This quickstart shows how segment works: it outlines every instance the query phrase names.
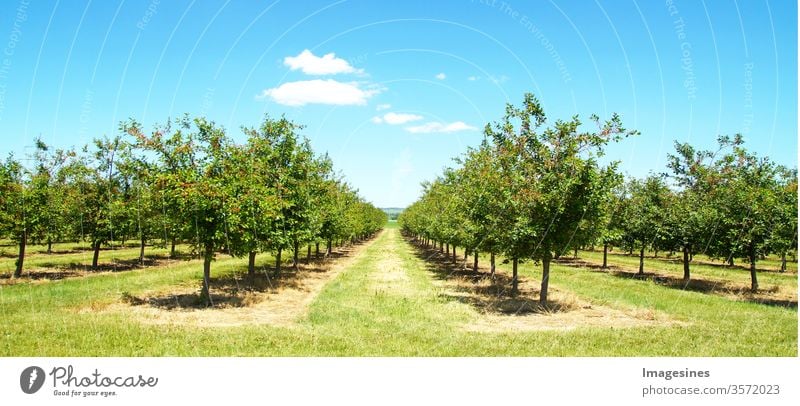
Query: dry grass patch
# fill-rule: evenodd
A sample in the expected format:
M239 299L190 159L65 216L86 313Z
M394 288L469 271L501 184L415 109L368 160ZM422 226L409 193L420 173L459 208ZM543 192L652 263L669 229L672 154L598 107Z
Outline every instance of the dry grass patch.
M253 280L249 280L246 275L236 275L211 279L212 306L206 306L200 302L197 286L173 286L167 291L149 292L140 296L124 294L120 301L107 306L104 311L130 316L143 323L195 327L230 327L250 325L269 325L283 327L296 326L296 321L305 315L309 305L326 284L349 266L352 262L372 241L338 251L337 259L320 260L307 265L301 264L298 271L284 270L279 278L270 278L267 273L261 273Z
M550 287L548 305L541 305L538 300L539 290L536 281L520 280L518 296L511 296L509 287L495 284L488 275L478 281L462 278L454 278L440 282L444 295L457 298L461 301L470 304L476 311L476 317L462 328L467 331L500 333L505 332L538 331L567 331L579 328L622 328L667 326L679 324L667 316L649 309L620 309L583 300L571 293Z
M549 290L549 299L546 305L539 304L539 289L538 282L520 278L516 295L511 295L511 276L497 271L493 277L489 273L489 269L481 268L476 272L470 267L464 267L460 261L456 264L435 250L424 249L417 246L417 255L428 263L429 270L435 275L434 284L441 289L440 295L449 300L455 300L469 305L475 312L473 319L462 327L466 331L498 333L502 332L559 330L563 331L581 328L608 328L661 327L682 324L661 313L648 309L623 309L586 301L572 293L551 286Z

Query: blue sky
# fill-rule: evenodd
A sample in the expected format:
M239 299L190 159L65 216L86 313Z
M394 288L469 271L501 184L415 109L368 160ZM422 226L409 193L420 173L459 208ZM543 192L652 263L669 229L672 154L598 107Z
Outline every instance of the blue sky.
M149 126L184 113L206 116L223 125L236 140L243 141L240 126L257 125L265 113L287 116L307 126L303 131L317 152L329 152L337 168L367 199L380 206L406 206L418 198L420 181L433 178L466 148L480 143L482 126L501 117L506 102L519 103L524 92L534 92L543 103L550 119L620 112L627 127L640 130L642 135L609 147L609 158L621 161L621 169L635 177L662 170L674 140L687 141L704 148L712 147L718 134L744 133L749 148L782 164L797 166L797 4L792 1L441 1L163 1L20 1L3 2L0 26L0 155L29 153L36 135L57 146L83 145L95 137L116 134L119 121L131 116Z

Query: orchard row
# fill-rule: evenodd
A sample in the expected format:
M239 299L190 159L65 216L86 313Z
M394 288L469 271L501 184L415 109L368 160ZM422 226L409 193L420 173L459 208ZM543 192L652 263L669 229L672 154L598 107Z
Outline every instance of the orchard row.
M308 141L299 135L300 126L284 118L266 120L257 128L243 128L248 141L238 145L217 125L202 118L191 119L186 116L159 126L148 136L143 132L140 124L132 120L120 124L121 136L99 139L80 150L55 150L38 140L28 168L10 156L0 167L0 233L19 244L19 253L15 273L16 278L22 274L26 246L30 241L49 245L61 241L89 241L94 251L92 266L96 267L101 246L115 241L140 240L140 262L144 259L145 244L150 241L171 244L173 256L176 242L188 242L204 262L203 295L207 300L211 261L217 252L249 257L249 274L253 273L256 253L270 251L276 255L275 273L280 273L282 251L293 248L295 267L300 246L326 244L326 254L336 242L362 240L382 229L386 219L385 213L365 201L334 172L331 160L312 151Z
M666 173L626 181L619 172L617 161L603 166L600 162L606 144L639 133L625 129L617 115L604 123L592 115L595 131L581 131L581 123L577 117L549 125L538 100L528 93L521 108L509 105L502 121L486 126L484 142L477 148L470 149L457 161L458 167L447 170L433 182L425 184L423 196L400 215L399 221L404 232L428 244L438 244L441 249L459 246L474 254L477 263L477 252L490 253L492 273L496 253L512 262L512 292L517 293L517 263L528 259L540 262L543 268L540 301L546 304L551 261L566 252L589 246L602 245L604 249L604 265L609 245L638 252L640 257L639 273L643 273L645 249L683 252L684 278L688 283L692 257L698 253L732 262L736 258L743 258L750 263L751 289L758 290L756 261L769 254L781 255L785 264L786 253L797 251L797 170L777 165L744 149L741 136L718 137L719 149L704 152L684 143L675 143L675 152L669 155Z

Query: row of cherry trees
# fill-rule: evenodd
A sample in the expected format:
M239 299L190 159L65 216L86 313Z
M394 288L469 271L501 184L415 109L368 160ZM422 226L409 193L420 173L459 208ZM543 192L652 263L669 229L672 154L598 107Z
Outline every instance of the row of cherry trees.
M257 128L243 128L247 141L238 145L219 126L202 118L191 119L186 116L158 127L148 135L144 133L140 124L132 120L120 124L123 136L100 139L79 151L52 149L39 140L29 168L10 157L0 166L0 232L20 244L15 277L22 274L26 244L33 242L50 244L61 241L89 241L94 251L92 266L97 267L100 246L133 239L140 241L140 261L144 261L145 247L148 241L171 246L171 255L175 254L175 243L186 241L204 261L203 296L207 299L211 263L217 252L249 257L248 273L255 272L255 257L258 252L274 252L276 257L275 273L280 272L282 253L291 249L296 268L300 249L307 247L309 257L314 244L318 256L322 242L326 255L337 242L361 240L380 230L386 221L385 214L365 201L335 173L328 157L314 154L307 140L298 135L300 126L284 118L267 119Z
M697 151L688 144L676 144L676 152L668 158L671 173L625 182L616 162L602 165L599 160L606 145L637 133L625 129L617 115L604 122L592 115L595 131L583 131L578 116L566 121L557 120L549 126L539 101L528 93L521 107L508 106L502 121L485 126L485 141L477 148L471 148L457 161L458 167L446 170L434 181L423 185L423 196L401 214L399 221L405 233L450 253L452 246L454 262L456 245L474 254L475 269L479 252L490 253L491 273L495 268L495 254L501 255L512 263L512 293L516 294L518 281L517 267L520 261L531 260L542 264L541 302L546 304L551 261L567 252L592 245L614 246L640 250L643 265L644 250L649 248L685 252L685 278L689 279L689 257L699 252L718 258L745 257L751 262L753 289L757 289L755 263L759 257L771 253L785 254L796 246L797 173L755 156L743 149L741 137L721 137L719 151Z
M744 148L741 136L732 137L720 136L717 150L698 150L686 143L675 143L675 152L668 156L668 173L630 180L617 191L615 208L611 220L606 226L609 238L603 242L606 253L610 243L631 251L639 250L639 273L644 272L644 250L682 252L683 258L684 281L690 280L690 264L695 254L699 253L734 264L735 259L743 259L749 264L752 290L758 290L756 264L759 259L771 254L781 256L781 271L786 271L786 255L797 250L797 170L778 165L767 158L757 156Z

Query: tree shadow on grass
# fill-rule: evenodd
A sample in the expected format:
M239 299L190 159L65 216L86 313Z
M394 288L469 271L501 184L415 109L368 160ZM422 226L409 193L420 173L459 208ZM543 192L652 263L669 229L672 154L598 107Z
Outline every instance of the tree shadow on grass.
M126 292L122 292L122 301L134 306L149 306L166 310L181 310L213 308L230 308L245 307L259 302L264 293L277 293L280 289L291 288L297 289L301 284L299 275L303 270L297 272L283 269L279 276L274 276L271 270L265 270L252 276L237 274L220 277L211 277L209 283L211 299L211 304L206 303L202 298L199 287L196 291L190 292L163 293L150 296L136 296Z
M407 238L408 243L413 247L415 256L424 262L427 270L433 274L436 279L443 281L448 288L441 295L444 299L465 303L484 314L507 315L546 314L567 312L576 309L577 305L571 301L551 300L545 305L539 304L539 289L532 287L523 279L519 277L518 294L511 295L512 277L498 270L492 276L488 269L479 268L477 272L473 270L471 260L464 268L463 257L458 259L454 265L451 257L441 253L438 249L427 248Z
M51 262L46 262L38 263L35 268L23 270L22 275L18 278L13 278L13 273L11 272L0 274L0 284L10 284L27 281L46 280L59 280L69 278L86 276L94 273L115 272L123 272L159 266L164 266L171 263L176 263L181 260L171 259L167 256L157 256L147 257L141 263L138 258L126 260L118 260L108 263L100 263L95 269L86 263L78 262L63 263Z
M623 269L619 267L614 265L610 265L604 268L601 264L596 263L578 258L568 258L562 257L558 259L553 259L552 263L555 264L570 266L575 267L588 268L594 270L606 271L611 270L618 270Z
M726 263L718 262L708 259L696 258L690 261L690 265L698 265L721 269L750 272L749 264L735 264L732 266ZM679 265L683 263L682 253L672 256L664 256L654 257L651 255L645 256L645 260L650 260ZM760 273L778 273L776 274L797 273L788 269L782 273L779 268L766 268L758 267L759 265L763 266L763 263L757 261L757 271ZM617 253L608 252L609 260L613 259L612 256L634 258L638 260L639 254ZM570 259L561 258L565 260ZM787 261L791 263L792 261Z
M645 273L641 276L638 272L622 271L613 271L612 275L620 278L646 280L665 287L707 294L718 294L728 296L734 296L741 300L771 306L776 306L797 309L798 305L797 300L780 297L771 297L770 295L778 292L778 287L774 286L768 289L762 289L756 292L751 291L750 287L744 286L722 281L697 278L690 279L688 282L679 277L653 273Z
M337 249L326 258L324 256L316 257L312 254L311 258L300 257L297 270L289 263L282 263L281 270L276 276L275 266L258 266L254 275L248 274L248 264L237 265L231 274L223 276L210 278L209 283L211 300L210 304L203 300L199 282L196 291L170 292L158 294L151 296L135 296L125 291L122 295L122 301L134 306L149 306L165 310L183 310L217 308L241 308L256 304L264 300L266 294L278 294L285 289L303 289L305 278L315 274L322 274L330 271L329 262L334 259L349 256L354 248L349 247Z
M778 285L752 293L749 286L738 285L730 282L700 278L692 278L687 282L680 277L650 272L638 273L638 272L617 267L603 268L598 265L574 260L572 261L562 261L558 263L577 267L588 268L593 271L606 273L619 278L647 281L673 289L684 290L706 294L712 294L733 297L739 300L766 305L797 309L798 303L796 298L785 297L777 295L778 291Z
M18 278L14 278L12 272L0 274L0 284L14 284L18 282L44 280L59 280L72 277L79 276L81 272L67 270L53 269L40 269L33 272L25 272Z
M165 258L157 258L149 257L140 262L138 258L126 260L117 260L107 263L99 263L97 267L93 268L89 265L78 262L73 262L65 266L61 264L61 267L72 270L82 270L89 273L110 272L123 272L138 269L142 269L155 266L163 266L167 262ZM47 267L52 264L45 263L41 265ZM60 265L53 265L57 267Z

